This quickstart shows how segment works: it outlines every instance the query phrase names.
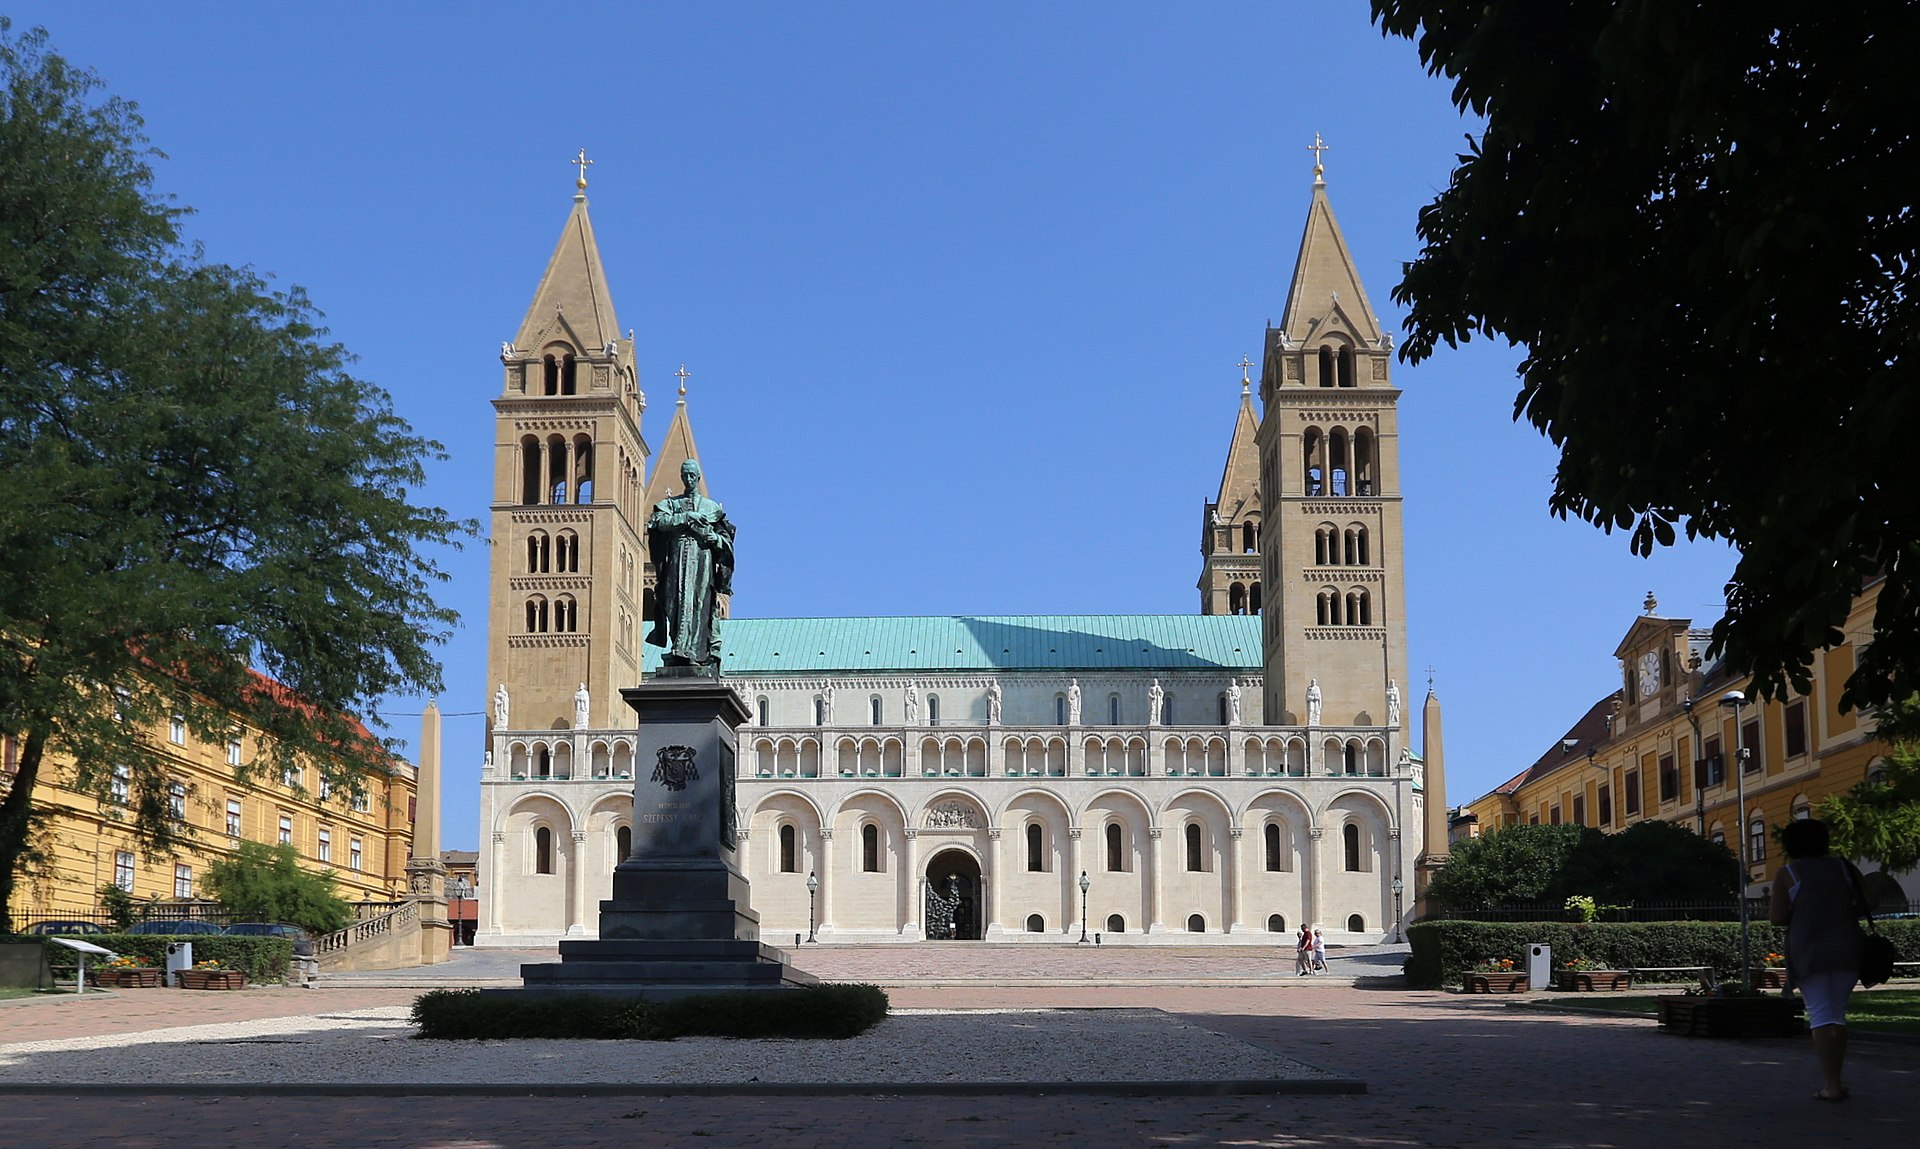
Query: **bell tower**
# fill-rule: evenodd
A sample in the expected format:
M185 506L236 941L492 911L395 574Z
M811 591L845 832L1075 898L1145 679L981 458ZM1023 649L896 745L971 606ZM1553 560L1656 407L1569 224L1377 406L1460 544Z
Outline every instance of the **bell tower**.
M1198 582L1202 614L1261 614L1263 591L1258 544L1262 522L1257 438L1259 422L1253 405L1250 376L1251 361L1243 356L1240 403L1218 493L1204 505L1201 537L1202 571Z
M631 335L622 339L588 213L584 151L576 192L561 235L515 338L500 348L504 382L493 403L496 425L495 472L490 514L489 695L504 683L510 699L511 729L574 728L579 687L587 686L586 728L624 726L631 722L617 691L641 681L644 481L648 450L639 430L646 399L639 389Z
M1261 384L1263 414L1257 434L1266 520L1259 539L1264 592L1265 714L1276 724L1307 724L1309 683L1318 686L1320 726L1389 726L1388 682L1407 690L1402 501L1398 465L1397 392L1390 382L1391 339L1373 313L1329 202L1317 135L1315 177L1303 235L1281 323L1267 328ZM1388 737L1393 753L1407 744L1397 729Z

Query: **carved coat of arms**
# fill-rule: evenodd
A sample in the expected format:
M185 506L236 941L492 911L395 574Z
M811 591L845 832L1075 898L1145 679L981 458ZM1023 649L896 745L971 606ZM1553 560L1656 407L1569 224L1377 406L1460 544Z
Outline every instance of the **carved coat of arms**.
M671 791L679 792L685 789L690 781L699 778L699 772L695 761L696 751L691 746L665 746L657 752L656 764L650 780L664 785Z

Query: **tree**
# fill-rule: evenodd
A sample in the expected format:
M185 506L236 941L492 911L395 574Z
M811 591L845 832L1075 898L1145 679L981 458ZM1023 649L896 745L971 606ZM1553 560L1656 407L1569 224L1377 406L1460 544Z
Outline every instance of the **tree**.
M232 856L213 862L205 878L205 887L233 914L246 920L292 923L319 935L342 929L352 920L352 908L336 893L333 872L312 872L301 867L296 851L291 845L242 842Z
M1731 851L1678 825L1651 819L1614 834L1575 825L1523 825L1495 830L1457 846L1430 888L1430 897L1443 907L1468 908L1532 902L1556 906L1572 895L1586 895L1601 903L1620 905L1699 902L1732 902L1739 879L1737 861Z
M276 294L254 272L207 262L179 241L180 211L153 190L150 150L132 104L102 94L99 80L50 51L42 30L19 35L0 17L0 475L0 733L19 738L18 772L0 803L0 932L5 929L41 773L50 753L72 767L61 783L106 797L115 765L128 768L127 819L154 852L165 852L182 832L168 814L166 748L152 736L177 715L196 736L219 745L243 727L258 734L241 780L301 764L345 792L393 762L388 747L350 717L390 692L437 690L440 670L432 654L455 619L431 599L431 583L446 578L426 549L457 544L472 528L407 500L439 445L416 436L377 387L347 374L348 352L326 339L315 312L298 289Z
M1402 357L1412 363L1476 336L1501 336L1525 346L1516 410L1562 451L1549 509L1628 536L1638 555L1688 537L1728 540L1740 553L1711 645L1766 698L1808 689L1813 652L1837 641L1851 601L1867 580L1883 576L1871 640L1845 690L1844 705L1876 704L1920 688L1920 492L1905 473L1920 400L1914 381L1920 218L1911 208L1912 130L1920 100L1909 57L1920 38L1920 6L1759 0L1735 5L1673 4L1650 0L1372 0L1383 31L1414 40L1428 70L1452 78L1455 105L1485 119L1442 193L1419 214L1420 251L1392 295L1411 309Z
M1589 837L1599 839L1600 831L1571 824L1554 825L1518 825L1492 831L1454 846L1446 866L1434 877L1427 896L1438 905L1460 908L1565 899L1569 892L1564 875L1572 859Z

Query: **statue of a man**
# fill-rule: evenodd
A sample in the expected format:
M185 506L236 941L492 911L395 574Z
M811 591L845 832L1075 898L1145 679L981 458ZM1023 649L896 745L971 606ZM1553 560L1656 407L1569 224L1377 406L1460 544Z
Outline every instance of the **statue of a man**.
M1082 693L1076 678L1072 678L1066 696L1069 725L1079 725L1081 718L1081 709Z
M819 698L820 706L821 725L832 725L834 721L834 687L830 681L823 689Z
M1401 724L1401 698L1399 689L1395 680L1390 677L1386 691L1387 725L1390 729L1398 729Z
M1307 726L1316 727L1320 724L1322 705L1322 695L1317 683L1317 678L1310 678L1309 685L1306 693L1307 707Z
M1148 693L1148 709L1149 725L1156 726L1161 725L1165 691L1156 677L1151 683Z
M583 681L573 696L574 710L574 728L579 729L585 729L589 724L590 696L586 685Z
M1228 705L1228 725L1233 726L1239 726L1242 720L1241 711L1241 687L1237 680L1231 681L1225 693Z
M904 695L904 715L905 723L910 726L918 724L919 698L917 686L911 678L906 685Z
M1002 713L1002 692L998 679L990 681L987 691L988 722L990 726L1000 725Z
M735 531L720 504L699 494L701 467L690 458L681 466L682 492L659 500L646 524L647 545L658 575L657 590L658 613L646 638L648 644L667 648L661 659L663 666L691 666L718 677L721 658L719 598L730 593L734 561L733 546Z
M498 686L493 698L493 708L494 726L498 729L506 729L509 724L509 692L503 681Z

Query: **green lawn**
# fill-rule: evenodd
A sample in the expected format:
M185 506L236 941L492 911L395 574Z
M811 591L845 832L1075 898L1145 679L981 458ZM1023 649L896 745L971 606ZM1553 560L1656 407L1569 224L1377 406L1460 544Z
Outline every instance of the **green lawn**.
M39 992L33 988L21 987L8 987L0 986L0 1000L31 996Z
M1920 989L1879 989L1856 990L1851 998L1848 1013L1849 1026L1862 1034L1878 1032L1920 1035ZM1658 997L1646 995L1595 993L1546 998L1530 1004L1548 1007L1568 1007L1651 1017L1656 1014Z

